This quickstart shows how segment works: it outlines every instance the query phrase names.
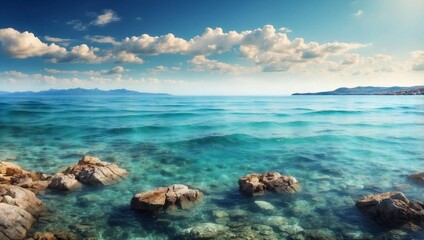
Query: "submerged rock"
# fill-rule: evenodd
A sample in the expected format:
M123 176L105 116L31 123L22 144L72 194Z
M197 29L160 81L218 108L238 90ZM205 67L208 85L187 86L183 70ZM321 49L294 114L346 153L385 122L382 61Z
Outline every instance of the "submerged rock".
M327 229L307 229L309 230L304 230L305 234L304 235L306 240L332 240L336 239L336 238L333 232Z
M84 156L78 163L74 165L67 168L63 173L66 174L73 174L77 180L83 183L88 184L92 184L109 185L121 180L127 176L127 171L118 167L117 165L112 163L102 162L99 158L90 156Z
M184 229L182 234L184 238L189 239L209 239L217 237L222 234L229 230L229 228L223 225L212 223L202 223L190 228Z
M75 178L75 175L71 174L67 174L59 173L54 176L53 177L49 185L47 186L51 189L63 191L72 191L82 186L81 185Z
M255 201L255 204L260 208L264 210L274 210L275 208L271 203L264 201Z
M135 210L146 211L151 212L170 209L175 208L186 209L192 207L196 203L202 199L203 194L198 190L194 189L190 189L185 185L179 184L175 184L170 186L157 188L153 190L141 193L135 194L131 201L131 207Z
M280 225L279 228L280 231L286 233L290 235L293 235L303 232L304 230L301 226L297 225Z
M391 226L396 226L403 225L409 223L413 223L419 225L424 222L424 203L417 201L410 201L406 198L404 194L400 192L385 192L387 193L376 194L370 195L362 198L357 201L356 205L359 209L375 219L383 222Z
M414 182L420 184L424 185L424 172L420 172L422 173L418 173L410 175L408 178Z
M213 210L212 213L212 215L216 218L229 218L229 214L226 212L225 211L216 209L217 210Z
M292 193L300 191L300 185L298 181L292 176L288 176L282 175L277 172L270 172L262 174L250 174L240 178L238 182L239 186L239 190L243 193L251 196L261 194L266 191L270 191L282 193Z

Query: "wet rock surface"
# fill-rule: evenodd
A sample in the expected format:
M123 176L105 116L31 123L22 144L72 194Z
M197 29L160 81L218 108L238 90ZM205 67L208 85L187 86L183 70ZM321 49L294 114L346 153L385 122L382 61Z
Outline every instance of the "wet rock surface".
M81 182L81 183L97 185L110 185L120 180L124 179L127 175L127 170L120 168L115 164L106 162L102 162L99 158L90 156L84 156L78 163L74 165L67 168L63 173L66 174L73 174L77 180Z
M202 199L203 195L199 190L194 189L190 189L188 186L180 184L175 184L170 186L157 188L153 190L141 193L135 194L131 201L131 205L132 209L137 210L151 212L172 209L174 208L187 209L191 207Z
M15 185L24 188L28 189L36 193L44 190L49 185L51 176L41 173L28 171L24 170L18 165L14 163L8 162L0 162L0 184Z
M360 210L373 218L390 226L397 226L406 224L410 223L418 225L422 224L424 220L424 203L417 201L411 201L407 199L403 193L399 192L385 192L387 193L375 194L367 196L360 199L356 202L356 205Z
M0 203L0 239L4 240L15 239L23 239L28 231L32 225L34 221L34 217L29 213L23 209L17 206L11 205L4 203Z
M36 197L34 193L28 190L18 186L10 185L0 184L0 239L23 239L33 223L35 218L44 208L44 207L40 200Z
M48 187L51 189L63 191L72 191L82 186L81 185L76 179L74 174L67 174L59 173L55 175L54 175Z
M283 193L294 193L300 191L300 185L298 181L292 176L288 176L282 175L277 172L269 172L262 174L255 174L257 173L247 175L239 179L238 183L239 185L239 190L244 194L252 196L262 194L266 191L269 191Z
M0 184L0 202L19 207L33 215L38 215L44 208L43 203L36 197L34 193L26 189L17 186Z
M424 185L424 172L420 172L422 173L411 174L413 175L408 176L409 179L414 182L421 185Z

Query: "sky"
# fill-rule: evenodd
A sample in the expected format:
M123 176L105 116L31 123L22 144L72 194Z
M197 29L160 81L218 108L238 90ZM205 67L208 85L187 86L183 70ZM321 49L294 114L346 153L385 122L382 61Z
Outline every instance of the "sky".
M50 89L85 88L115 89L120 88L148 92L164 92L179 95L287 95L297 92L312 92L330 90L340 87L371 86L405 86L424 85L424 0L259 0L201 0L174 1L156 0L131 0L112 1L108 0L40 1L5 0L1 2L0 13L0 91L36 91Z

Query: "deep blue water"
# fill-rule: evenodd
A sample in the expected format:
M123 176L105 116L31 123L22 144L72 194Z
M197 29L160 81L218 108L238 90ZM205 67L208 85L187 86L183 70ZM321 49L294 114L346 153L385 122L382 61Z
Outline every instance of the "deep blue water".
M50 218L36 224L34 231L46 229L68 229L83 237L91 236L97 239L173 239L183 229L201 222L215 222L211 210L218 209L229 211L240 209L248 211L246 217L238 220L251 224L264 223L271 216L285 216L290 222L306 229L325 229L341 239L349 232L378 236L390 230L364 217L354 206L356 199L367 194L400 189L409 198L424 201L423 189L409 182L405 176L418 171L424 171L424 98L420 96L303 96L281 97L133 97L68 96L64 97L0 98L0 160L13 159L24 168L53 174L76 162L85 154L97 156L106 161L115 162L129 171L129 178L115 185L104 187L88 187L66 194L48 193L40 196L51 214ZM175 183L182 183L201 189L206 195L204 201L194 209L186 212L153 216L143 216L132 212L129 205L132 194ZM302 185L302 193L290 195L269 194L253 198L244 197L238 191L237 180L246 173L273 171L295 176ZM264 200L274 205L278 210L268 212L260 209L255 205L254 200ZM423 239L424 235L419 233L407 238Z

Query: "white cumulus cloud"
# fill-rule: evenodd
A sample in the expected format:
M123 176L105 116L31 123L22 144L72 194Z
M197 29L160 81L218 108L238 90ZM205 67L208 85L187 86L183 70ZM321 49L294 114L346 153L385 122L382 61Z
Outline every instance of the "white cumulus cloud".
M413 59L412 70L415 71L424 71L424 50L420 50L422 51L415 51L411 53Z
M107 9L102 12L104 13L99 15L90 23L93 25L100 26L104 26L112 22L115 22L120 20L120 18L113 10Z

